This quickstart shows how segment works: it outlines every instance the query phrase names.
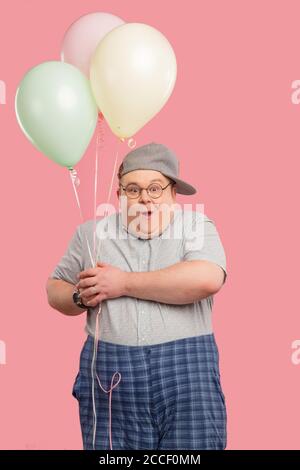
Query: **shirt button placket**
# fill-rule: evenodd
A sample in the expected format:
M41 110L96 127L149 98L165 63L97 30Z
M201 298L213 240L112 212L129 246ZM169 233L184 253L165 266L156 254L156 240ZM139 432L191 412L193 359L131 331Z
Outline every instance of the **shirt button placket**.
M139 342L142 344L146 344L148 339L147 334L147 329L146 327L147 323L146 310L142 305L143 300L139 300L139 304L141 305L141 309L139 312L139 323L140 327L139 332ZM149 248L146 244L143 244L143 246L141 246L141 250L140 267L139 265L140 272L146 272L147 270L147 255Z

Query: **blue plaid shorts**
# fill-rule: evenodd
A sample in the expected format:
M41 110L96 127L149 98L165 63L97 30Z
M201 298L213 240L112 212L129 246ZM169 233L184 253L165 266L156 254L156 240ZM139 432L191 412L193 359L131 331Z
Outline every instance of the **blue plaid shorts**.
M161 449L170 450L192 450L226 449L226 411L225 400L220 381L218 349L213 334L209 334L176 340L160 344L140 346L131 346L114 344L100 340L98 346L96 370L103 388L107 391L111 386L111 380L115 372L121 372L121 380L112 392L111 413L111 425L113 450ZM80 421L84 450L93 450L93 413L91 364L93 352L94 338L88 335L81 352L79 371L74 382L72 394L78 400ZM95 398L97 422L95 440L95 449L110 449L109 430L109 394L104 392L95 379Z

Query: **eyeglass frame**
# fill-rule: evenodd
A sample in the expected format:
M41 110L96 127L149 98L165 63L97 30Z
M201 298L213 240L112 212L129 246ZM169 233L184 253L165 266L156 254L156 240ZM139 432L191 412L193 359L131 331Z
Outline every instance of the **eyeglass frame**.
M152 199L156 199L160 197L163 193L164 190L171 184L171 185L175 185L177 183L173 181L171 181L164 187L162 187L160 183L156 183L154 182L149 184L147 188L142 188L137 184L135 183L129 183L125 186L123 186L120 182L120 185L125 192L126 194L126 188L131 184L135 184L140 190L137 196L135 197L129 197L129 199L136 199L140 197L142 193L142 190L145 189L147 192L148 196L152 198ZM154 184L155 184L159 185L162 190L162 192L159 196L155 197L151 196L148 191L149 187ZM128 197L127 193L126 196L127 197Z

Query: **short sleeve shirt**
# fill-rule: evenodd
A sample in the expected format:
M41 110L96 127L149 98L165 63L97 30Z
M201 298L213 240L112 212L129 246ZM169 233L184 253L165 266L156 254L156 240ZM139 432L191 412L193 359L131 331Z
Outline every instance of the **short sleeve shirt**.
M225 252L214 221L202 212L176 209L173 219L161 234L150 239L140 238L127 230L122 221L121 213L117 212L106 217L97 222L96 243L100 243L98 260L115 266L127 272L141 272L162 269L185 260L207 260L218 265L224 270L224 283L227 276ZM126 296L102 301L99 323L99 339L116 344L140 346L162 343L188 337L203 335L212 333L212 320L213 294L198 301L180 305L163 303ZM56 279L61 279L73 284L78 283L77 274L81 271L92 267L88 246L93 247L94 220L89 220L82 224L78 225L66 250L49 277ZM91 336L95 335L96 316L100 306L87 309L85 332Z

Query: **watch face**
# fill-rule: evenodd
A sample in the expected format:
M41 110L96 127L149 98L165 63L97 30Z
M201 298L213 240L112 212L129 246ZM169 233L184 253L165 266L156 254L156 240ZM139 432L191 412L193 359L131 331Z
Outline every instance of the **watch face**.
M76 290L73 294L73 300L75 304L82 308L86 308L82 302L81 298L79 296L79 292L77 291Z

